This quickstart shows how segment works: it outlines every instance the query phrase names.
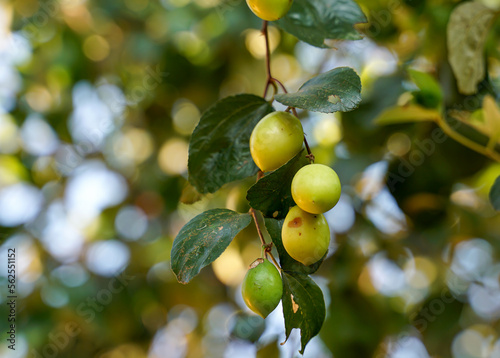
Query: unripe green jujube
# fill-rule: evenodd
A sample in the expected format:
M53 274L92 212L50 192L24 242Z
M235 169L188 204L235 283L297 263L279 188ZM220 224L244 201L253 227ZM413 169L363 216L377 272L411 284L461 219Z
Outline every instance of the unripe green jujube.
M267 260L260 258L252 263L242 283L242 295L246 304L250 309L264 318L268 316L276 307L279 303L282 297L283 289L281 275L273 264Z

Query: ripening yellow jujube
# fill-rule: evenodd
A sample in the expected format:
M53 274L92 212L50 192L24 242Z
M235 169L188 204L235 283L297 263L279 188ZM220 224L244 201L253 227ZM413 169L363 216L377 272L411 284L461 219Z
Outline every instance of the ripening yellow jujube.
M280 167L290 160L301 150L304 136L302 126L300 120L288 112L272 112L260 120L252 132L250 139L250 147L251 155L255 163L263 172L272 171Z
M291 257L305 265L310 265L315 263L321 259L326 253L328 249L330 240L330 232L328 224L325 218L322 214L311 214L302 210L299 206L294 206L289 211L285 219L282 229L282 240L284 248Z

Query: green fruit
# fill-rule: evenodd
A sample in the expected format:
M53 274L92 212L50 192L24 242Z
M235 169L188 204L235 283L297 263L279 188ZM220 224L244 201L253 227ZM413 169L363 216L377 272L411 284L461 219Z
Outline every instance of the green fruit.
M303 167L296 173L292 181L291 190L294 201L304 211L314 214L321 214L333 208L337 203L341 194L341 186L339 178L335 171L326 165L318 164L311 164Z
M242 296L247 306L254 312L265 318L274 310L281 300L283 290L282 281L280 274L274 265L267 260L260 258L252 263L243 281L242 288Z
M328 224L325 218L322 214L311 214L302 210L300 207L296 206L291 208L286 217L282 229L282 239L283 245L288 254L294 259L308 266L313 264L320 260L327 252L330 240L330 232Z
M274 170L280 167L291 159L301 150L304 136L302 125L298 118L287 112L272 112L260 120L253 130L250 139L250 149L252 157L257 166L264 172Z
M254 14L260 18L267 21L274 21L279 19L285 15L289 10L294 0L247 0L247 4Z

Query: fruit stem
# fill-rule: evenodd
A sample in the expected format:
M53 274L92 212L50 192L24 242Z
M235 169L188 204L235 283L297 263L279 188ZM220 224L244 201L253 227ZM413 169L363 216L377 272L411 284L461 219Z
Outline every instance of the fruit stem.
M271 78L271 80L277 83L278 83L278 84L282 89L285 92L283 93L288 93L287 89L286 88L282 82L275 78Z
M273 77L271 75L270 60L270 49L269 42L268 25L268 21L263 21L262 32L264 36L265 40L266 52L266 71L268 79Z
M282 270L271 252L273 243L266 243L265 239L262 232L259 224L258 221L255 209L251 208L250 209L250 213L252 217L256 227L256 229L264 251L264 255L267 259L268 255L280 271Z
M269 255L274 264L281 273L282 270L280 266L274 257L271 252L266 250L266 254L270 254Z
M265 58L266 66L266 83L263 97L264 99L267 95L268 90L271 85L273 86L275 93L279 90L277 84L281 87L284 93L288 93L286 88L282 82L272 76L271 69L271 56L269 40L268 25L268 21L263 21L263 26L261 31L265 39L265 44L266 54Z
M268 90L270 85L273 85L276 93L277 91L277 87L273 80L271 73L270 58L269 33L268 35L268 21L263 21L263 25L261 31L265 39L266 57L265 56L266 66L266 78L267 76L266 83L263 97L264 99L267 95Z
M258 222L255 210L252 208L250 208L250 213L254 221L257 231L259 237L261 242L262 246L266 246L267 244L261 230L259 225Z
M310 163L314 163L315 159L315 156L313 155L307 140L305 134L304 135L304 143L306 147L308 154L306 157L308 158Z

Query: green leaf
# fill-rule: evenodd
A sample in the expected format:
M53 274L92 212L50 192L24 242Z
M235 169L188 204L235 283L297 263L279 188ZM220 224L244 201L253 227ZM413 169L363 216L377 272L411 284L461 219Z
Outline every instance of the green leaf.
M261 211L265 217L281 218L285 217L290 207L295 205L291 193L291 183L296 172L309 162L304 154L304 150L301 150L298 154L284 165L273 172L268 174L262 178L249 189L246 197L251 207Z
M495 182L490 191L489 197L492 204L495 209L495 210L500 211L500 177L498 177Z
M420 103L424 105L429 108L436 108L442 103L443 99L442 89L436 79L431 75L427 73L409 69L408 72L411 79L419 89L420 91L414 93L415 96L420 99Z
M264 116L273 111L272 106L262 98L254 95L242 94L220 100L203 114L192 135L189 147L189 159L188 164L189 180L200 193L213 193L226 183L246 178L257 173L258 169L251 157L249 146L249 138L254 127Z
M300 353L303 354L306 345L314 336L318 334L325 319L326 313L324 298L321 290L309 276L301 274L283 272L282 276L283 284L283 293L282 300L285 323L286 338L288 338L293 328L299 328L301 331L301 348Z
M307 266L293 259L286 251L283 245L281 236L282 228L284 220L278 220L269 218L265 218L265 225L268 232L271 237L273 244L276 248L279 256L280 264L281 269L286 272L293 273L293 272L305 274L311 274L317 271L321 265L324 259L324 257L317 262L309 266Z
M327 113L331 113L339 111L346 112L357 108L361 100L361 82L359 77L355 71L348 67L340 67L319 75L311 79L301 86L298 92L294 93L282 94L275 95L275 99L279 102L287 106L299 108L317 112Z
M185 284L198 274L202 268L208 265L220 256L231 242L235 236L251 222L251 216L248 214L240 214L227 209L214 209L205 212L197 216L187 223L180 231L174 241L171 253L171 267L179 282Z
M460 92L467 95L471 95L477 92L477 85L485 76L485 62L483 54L486 40L489 31L497 12L478 2L465 2L457 6L453 11L448 22L447 31L448 58L457 81L458 87Z
M384 111L374 120L375 124L380 125L384 125L415 122L431 121L435 121L440 118L440 114L438 111L431 109L427 109L418 105L410 105L406 106L398 106L390 108Z
M316 47L325 48L330 47L325 44L325 40L357 40L362 38L360 34L353 28L355 24L367 22L366 18L358 5L353 0L294 0L292 7L285 17L277 21L277 25L285 31L297 37L298 39Z

